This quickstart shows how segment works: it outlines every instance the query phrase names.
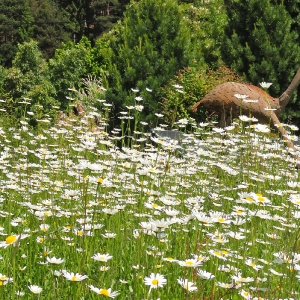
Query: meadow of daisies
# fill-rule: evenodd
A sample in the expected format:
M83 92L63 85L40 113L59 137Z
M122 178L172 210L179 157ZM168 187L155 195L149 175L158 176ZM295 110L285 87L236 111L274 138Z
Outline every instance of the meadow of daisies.
M103 112L92 108L81 117L63 118L54 126L45 119L39 119L37 128L31 129L25 118L13 127L2 124L0 130L0 200L1 204L0 249L0 299L101 299L106 297L123 299L299 299L300 282L300 184L295 155L266 125L256 124L254 118L243 116L229 127L221 129L210 123L197 124L194 120L182 119L175 123L175 129L182 132L180 142L151 135L145 122L134 121L134 130L130 131L128 125L132 115L141 111L142 106L134 106L123 112L120 128L108 128L105 116L111 107L103 101ZM297 127L282 124L294 140ZM166 128L158 119L155 132ZM92 122L97 116L97 126Z

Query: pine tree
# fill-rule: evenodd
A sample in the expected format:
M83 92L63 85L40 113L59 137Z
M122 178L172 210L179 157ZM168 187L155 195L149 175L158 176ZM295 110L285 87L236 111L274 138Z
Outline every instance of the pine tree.
M87 20L89 21L87 25L88 29L88 37L93 41L103 33L109 31L113 27L116 22L122 18L127 5L131 1L127 0L96 0L92 1L89 7Z
M292 24L291 28L298 33L298 37L297 42L300 46L300 0L284 0L284 4L287 10L291 16L292 18ZM284 116L289 118L292 119L292 122L299 124L299 121L298 121L300 113L300 86L298 86L297 91L297 93L290 102L286 109L285 110Z
M202 55L199 49L196 45L197 38L192 32L186 21L185 12L184 8L180 7L176 1L172 0L144 0L140 2L132 2L128 7L124 16L124 20L111 32L105 37L109 40L111 51L111 58L107 68L109 88L107 94L107 99L113 102L117 107L134 104L134 96L130 88L139 89L144 100L143 104L145 108L144 112L150 119L153 114L159 110L160 88L180 69L190 64L193 64L193 60L197 60ZM146 87L152 89L152 93L146 92Z
M223 49L223 59L228 65L239 73L244 75L251 82L257 85L262 81L274 82L269 92L274 96L278 96L285 90L300 64L300 54L299 37L292 16L290 15L283 2L279 1L263 0L224 0L224 2L228 17L228 22L225 28L225 39Z
M95 41L103 32L110 30L113 26L118 20L122 19L127 4L129 4L130 0L61 0L59 1L55 1L58 6L63 10L68 13L70 21L74 30L74 41L76 42L80 41L83 36L87 36L93 45Z
M13 59L17 50L17 44L22 42L27 41L32 37L33 31L33 24L34 20L30 10L29 4L28 0L1 0L0 4L0 64L1 64L7 67L11 66L12 59Z
M73 39L73 35L75 27L70 19L70 15L53 0L30 0L30 7L32 14L34 18L34 23L33 38L38 41L38 45L44 56L46 59L53 57L56 48L60 48L62 43Z

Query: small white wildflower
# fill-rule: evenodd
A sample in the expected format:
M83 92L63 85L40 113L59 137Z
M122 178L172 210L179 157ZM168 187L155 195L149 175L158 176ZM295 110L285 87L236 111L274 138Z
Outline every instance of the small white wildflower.
M273 83L261 82L260 84L262 88L267 88L268 89L272 84Z
M41 293L43 289L40 287L36 285L32 285L28 286L28 287L31 292L35 294L39 294Z

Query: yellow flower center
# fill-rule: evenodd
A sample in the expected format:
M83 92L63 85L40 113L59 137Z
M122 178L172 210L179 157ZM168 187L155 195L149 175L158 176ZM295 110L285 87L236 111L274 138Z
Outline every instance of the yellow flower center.
M6 244L10 244L14 243L17 239L17 237L15 236L8 236L5 241L6 241Z
M158 285L158 280L157 279L153 279L152 282L153 285Z
M106 289L101 289L99 292L100 295L109 296L110 294L108 290Z
M191 261L186 261L186 265L193 265L193 262Z
M71 279L71 281L77 281L77 276L73 276Z

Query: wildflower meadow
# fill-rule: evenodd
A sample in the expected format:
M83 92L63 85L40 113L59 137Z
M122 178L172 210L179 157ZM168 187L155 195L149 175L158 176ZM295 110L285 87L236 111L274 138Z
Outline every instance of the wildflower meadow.
M252 116L242 116L226 128L218 128L214 122L198 123L189 118L177 120L173 129L181 132L180 139L173 140L159 135L160 130L171 129L164 125L160 114L156 114L155 135L150 131L147 123L138 119L143 107L140 102L120 114L120 127L109 128L108 116L111 105L102 100L101 110L91 107L80 117L66 117L53 124L46 118L38 119L36 128L31 129L26 118L30 115L30 100L20 124L13 126L1 123L0 134L0 262L0 299L156 299L299 299L300 281L300 181L296 165L297 157L268 125L258 124ZM282 124L289 133L289 139L296 140L297 126Z

